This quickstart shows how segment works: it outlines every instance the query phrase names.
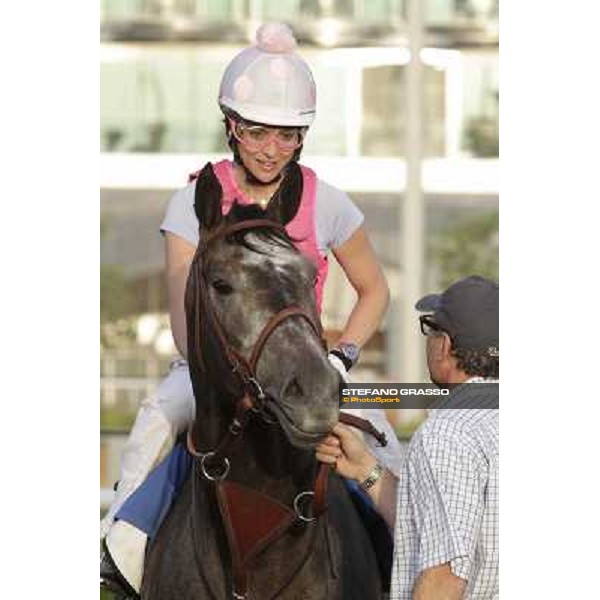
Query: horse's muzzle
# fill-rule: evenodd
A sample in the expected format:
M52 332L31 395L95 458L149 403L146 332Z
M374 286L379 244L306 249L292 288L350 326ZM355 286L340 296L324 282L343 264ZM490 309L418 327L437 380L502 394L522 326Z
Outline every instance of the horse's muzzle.
M295 447L303 449L312 449L329 433L337 421L339 413L337 406L331 407L317 407L311 406L299 408L292 408L267 396L266 408L278 421L291 444Z

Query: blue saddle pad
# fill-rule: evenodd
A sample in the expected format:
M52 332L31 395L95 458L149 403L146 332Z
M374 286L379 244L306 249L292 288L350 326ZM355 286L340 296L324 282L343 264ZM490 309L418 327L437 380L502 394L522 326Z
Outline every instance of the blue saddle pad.
M116 518L125 520L144 532L151 538L155 535L163 520L166 516L189 472L193 459L183 444L176 444L174 448L165 458L149 475L139 488L133 493L116 514Z

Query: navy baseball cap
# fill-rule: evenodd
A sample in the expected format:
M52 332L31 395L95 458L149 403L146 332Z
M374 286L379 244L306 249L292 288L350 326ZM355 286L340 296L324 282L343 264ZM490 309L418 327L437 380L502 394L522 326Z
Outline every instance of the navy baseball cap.
M490 356L499 356L499 287L498 283L479 276L470 276L456 282L441 294L430 294L420 299L415 306L418 311L432 313L434 321L453 338L454 347L461 349L486 350Z

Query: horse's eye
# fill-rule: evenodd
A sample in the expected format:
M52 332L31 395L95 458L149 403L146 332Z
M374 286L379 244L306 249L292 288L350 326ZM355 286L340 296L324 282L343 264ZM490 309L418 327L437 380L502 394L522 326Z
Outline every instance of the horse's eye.
M225 281L221 279L217 279L212 282L212 287L220 294L225 295L232 294L233 290L232 286Z

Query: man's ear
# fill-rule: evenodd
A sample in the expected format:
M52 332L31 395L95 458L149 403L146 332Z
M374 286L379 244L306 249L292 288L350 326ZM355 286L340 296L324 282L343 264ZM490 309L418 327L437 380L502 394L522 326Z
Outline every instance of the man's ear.
M439 347L440 351L440 358L447 359L451 358L452 346L452 342L448 334L444 332L440 335L442 339Z
M429 355L432 360L439 364L448 361L451 357L452 343L449 336L445 333L441 332L431 340L431 345L428 350Z
M204 167L196 180L194 209L200 225L200 231L205 230L210 231L219 225L223 221L222 206L222 189L219 181L215 174L211 163L209 162Z

